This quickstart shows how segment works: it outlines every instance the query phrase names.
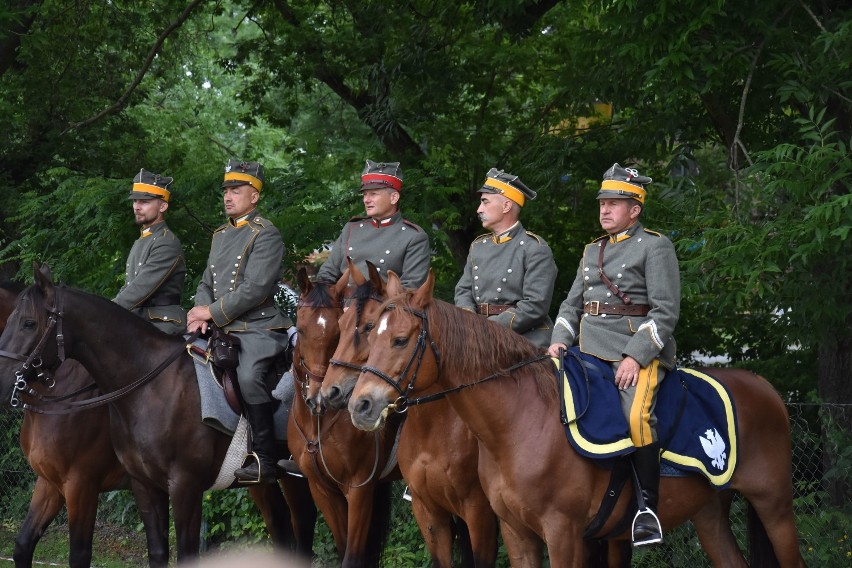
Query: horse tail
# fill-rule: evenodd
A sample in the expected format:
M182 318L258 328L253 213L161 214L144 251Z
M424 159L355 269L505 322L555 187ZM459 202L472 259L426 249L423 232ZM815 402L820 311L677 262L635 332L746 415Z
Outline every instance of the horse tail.
M451 522L452 531L455 551L454 556L460 557L460 562L459 566L463 568L473 568L476 564L471 542L469 528L467 524L461 517L453 516Z
M766 531L765 526L752 505L747 502L747 526L749 549L749 565L764 568L776 568L780 567L771 542Z
M379 568L389 532L391 515L391 502L393 483L384 481L375 484L372 507L372 516L368 534L365 558L366 566Z

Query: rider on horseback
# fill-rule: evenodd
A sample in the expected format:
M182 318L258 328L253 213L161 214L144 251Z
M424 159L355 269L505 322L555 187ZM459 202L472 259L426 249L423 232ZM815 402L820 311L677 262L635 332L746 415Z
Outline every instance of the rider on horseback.
M667 370L674 366L676 346L672 335L679 316L680 284L678 263L672 243L665 236L644 228L639 220L644 207L646 193L645 186L653 180L616 163L606 171L598 195L600 224L608 233L586 246L575 280L566 299L561 305L554 329L549 353L554 356L579 339L580 350L610 363L615 371L615 382L619 389L622 409L629 423L631 438L636 448L632 458L644 507L639 510L633 523L633 545L653 544L662 541L662 531L657 515L660 449L657 437L654 410L657 389Z
M263 166L259 163L230 160L222 184L224 207L229 221L214 231L208 262L197 290L194 307L188 314L188 332L207 331L208 321L230 333L239 334L240 352L237 375L247 418L251 427L254 461L233 473L240 482L274 482L278 476L277 459L273 426L274 402L265 381L266 376L276 359L288 346L287 330L293 323L278 310L273 298L280 275L284 249L281 235L273 223L259 215L256 208L264 182Z

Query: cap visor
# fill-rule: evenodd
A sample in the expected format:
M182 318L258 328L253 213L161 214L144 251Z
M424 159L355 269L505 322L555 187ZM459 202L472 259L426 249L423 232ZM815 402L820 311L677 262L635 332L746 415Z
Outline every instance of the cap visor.
M149 193L137 192L130 192L128 199L163 199L163 196Z
M385 184L379 183L370 182L363 184L359 190L360 191L378 189L383 189L396 190L392 186Z

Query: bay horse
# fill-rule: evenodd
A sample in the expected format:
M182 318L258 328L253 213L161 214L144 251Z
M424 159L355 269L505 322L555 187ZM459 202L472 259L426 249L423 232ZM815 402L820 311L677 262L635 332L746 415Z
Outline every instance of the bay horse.
M561 422L554 365L529 343L518 341L511 331L433 298L434 277L432 273L417 291L404 291L396 275L389 274L387 301L370 341L370 355L347 405L355 425L368 431L381 427L388 412L420 402L408 397L438 385L480 442L479 473L490 502L501 521L504 540L514 566L541 566L536 544L540 538L546 543L552 566L581 567L583 530L593 519L608 487L611 473L578 454L568 442ZM728 518L731 494L735 489L747 500L771 545L775 559L752 559L753 566L768 566L773 561L785 568L804 567L792 509L791 441L786 407L778 394L765 379L745 370L712 369L713 376L725 385L734 400L739 428L739 464L733 475L730 489L718 494L702 476L662 477L658 513L665 530L688 520L693 521L702 546L714 566L746 566L745 560L737 545ZM613 513L597 534L606 536L624 515L633 489L623 492Z
M18 536L21 555L15 566L31 566L33 546L66 500L68 507L72 566L88 566L91 558L91 541L98 491L114 486L117 473L99 462L117 458L121 468L132 476L130 482L146 532L150 565L165 566L168 562L168 503L171 496L175 519L179 561L187 560L199 554L202 492L213 484L231 438L201 423L198 390L193 361L188 355L176 359L146 385L112 401L109 407L94 407L75 414L42 414L27 410L22 431L22 447L39 478L29 514ZM36 284L21 292L0 341L0 399L8 400L13 390L15 372L21 364L6 354L25 354L41 349L42 368L54 371L56 385L51 397L73 391L85 379L75 379L68 369L75 368L74 359L84 365L101 392L112 393L133 383L135 378L184 347L183 339L166 334L108 300L75 289L52 285L48 268L34 269ZM274 543L310 555L316 513L305 484L296 478L281 481L290 508L275 484L252 485L249 490L263 516ZM71 526L74 505L77 501L91 516L82 527ZM61 366L56 331L47 323L52 316L63 331L63 348L69 358ZM41 491L46 492L49 507L39 508ZM91 446L104 450L92 458L85 450Z
M353 427L346 410L325 410L319 398L319 390L327 370L329 360L339 340L338 318L343 314L343 296L349 280L349 270L345 272L336 284L312 283L303 267L296 275L301 293L296 315L298 334L293 361L293 373L297 392L288 422L288 444L294 460L307 480L314 500L329 526L344 568L378 565L389 528L391 488L390 480L399 477L396 472L387 477L387 468L394 441L394 428L383 432L367 433Z
M434 568L451 567L453 562L454 516L465 520L472 550L463 550L472 566L495 567L497 552L497 519L480 484L476 468L478 449L477 441L445 400L440 400L427 410L412 407L402 422L397 454L400 470L409 488L414 515L432 559ZM369 357L368 336L373 330L385 297L385 285L374 265L367 261L369 280L350 260L349 269L356 287L350 308L339 319L340 337L320 392L323 403L331 408L344 409L362 367Z

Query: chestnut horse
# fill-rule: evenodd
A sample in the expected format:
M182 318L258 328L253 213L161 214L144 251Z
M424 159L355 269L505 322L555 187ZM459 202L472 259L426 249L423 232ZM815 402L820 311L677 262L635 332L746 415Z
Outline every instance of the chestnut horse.
M353 427L346 411L324 411L319 400L319 389L339 337L338 319L343 312L343 293L349 281L349 272L345 271L337 284L311 283L304 269L299 269L297 279L301 293L297 311L298 338L294 354L293 372L297 390L288 425L288 444L294 459L308 481L313 498L329 526L344 567L378 566L389 527L391 487L388 478L382 479L393 446L395 430L390 428L383 432L366 433Z
M513 332L433 298L434 275L417 291L404 291L396 275L389 274L388 299L374 331L370 336L370 355L348 403L354 424L368 431L381 427L387 412L421 402L407 398L437 386L446 390L449 401L480 441L479 473L490 502L501 520L504 540L514 566L541 566L536 543L545 540L552 566L581 567L583 531L595 515L607 489L611 474L577 453L568 442L562 425L553 364L529 343L518 341ZM740 369L713 369L713 375L726 386L734 399L739 427L739 462L730 486L741 493L760 518L780 567L804 567L792 510L791 445L787 412L782 400L766 379ZM692 519L701 543L713 566L746 566L732 533L728 516L731 490L718 494L703 477L695 475L678 478L665 477L661 479L659 515L665 530ZM625 514L632 489L620 496L614 512L598 534L608 534ZM769 566L769 560L753 560L753 566Z
M178 540L178 556L182 561L198 554L201 514L201 494L216 477L230 439L200 422L198 389L192 359L182 356L161 372L164 376L123 397L115 399L110 408L97 406L75 414L40 414L34 410L25 412L21 435L22 448L38 477L29 512L18 536L15 551L16 566L31 566L34 546L65 501L68 509L72 566L90 566L92 534L99 491L117 488L126 468L134 478L131 483L146 530L150 565L156 566L168 564L168 497L172 494ZM48 396L71 393L94 380L101 391L88 392L89 397L118 390L183 346L183 340L163 333L136 316L109 301L78 290L53 286L47 269L35 271L37 285L23 291L0 342L0 349L7 354L31 353L42 336L42 367L55 371L55 387ZM295 478L282 483L293 513L273 483L248 488L263 516L273 541L279 546L295 548L303 554L310 554L316 513L305 485ZM20 363L5 355L0 361L0 399L9 400ZM46 323L59 300L61 309L52 316L62 323L65 350L69 358L60 367L55 332L47 329ZM30 388L44 396L48 387L30 382ZM74 359L93 370L91 379ZM101 322L111 322L108 329Z
M401 472L410 490L414 515L436 568L452 566L454 515L464 520L468 529L472 551L462 551L472 556L472 565L479 567L495 567L497 551L497 519L480 484L476 468L478 449L476 440L446 401L436 402L427 412L413 407L402 423L397 456ZM351 306L339 321L340 339L321 389L322 402L333 408L343 408L369 354L368 336L373 329L385 294L385 285L374 265L368 261L369 281L350 260L349 268L356 287Z

